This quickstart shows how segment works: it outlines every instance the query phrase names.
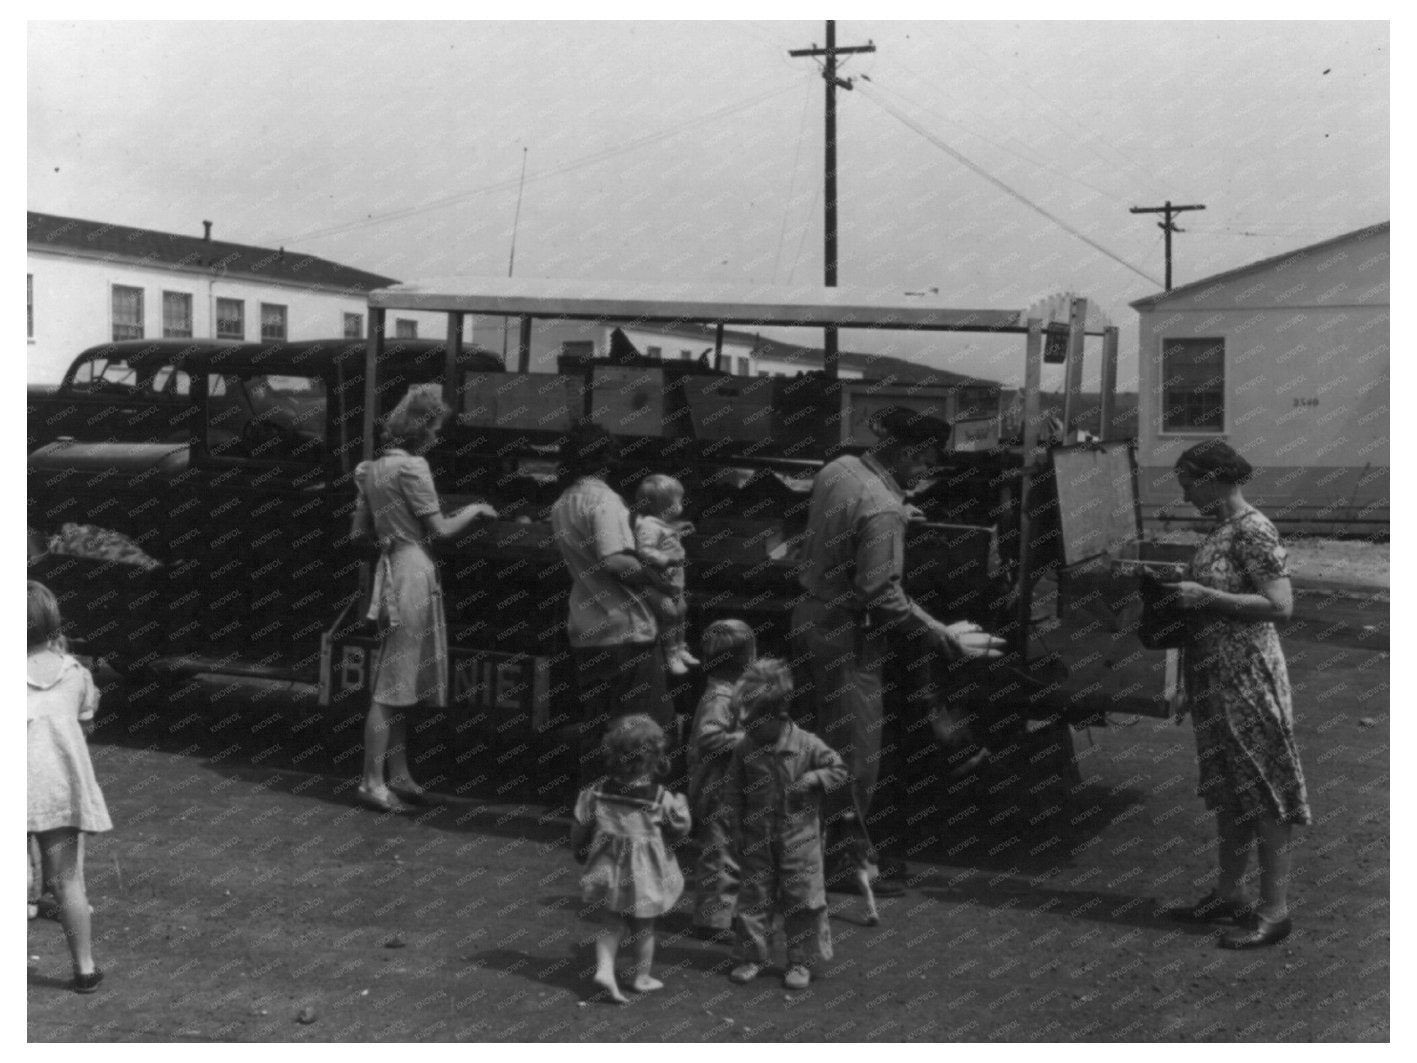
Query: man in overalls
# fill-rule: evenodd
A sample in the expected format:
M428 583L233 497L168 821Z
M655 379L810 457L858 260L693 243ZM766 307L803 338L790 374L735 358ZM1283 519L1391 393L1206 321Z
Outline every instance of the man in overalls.
M892 648L921 636L951 660L965 655L954 630L931 616L907 595L902 585L905 528L920 513L904 501L905 493L939 460L951 430L947 422L901 407L888 407L871 420L878 441L861 456L845 455L826 464L814 478L807 527L799 564L799 580L808 595L793 609L791 642L799 689L814 711L814 731L844 758L852 774L851 792L828 809L828 885L835 889L853 889L852 867L844 866L847 824L854 815L864 825L877 787L883 723L883 666ZM889 896L903 891L904 865L884 865L874 891Z

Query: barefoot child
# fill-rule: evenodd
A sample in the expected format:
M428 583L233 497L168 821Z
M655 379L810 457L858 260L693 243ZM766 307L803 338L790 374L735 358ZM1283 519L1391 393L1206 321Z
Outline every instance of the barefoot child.
M715 620L704 629L701 646L708 679L696 711L688 747L689 787L688 797L699 849L695 872L695 909L693 921L695 935L710 939L729 939L738 886L738 868L732 854L732 840L723 810L722 784L732 752L744 737L733 697L735 685L757 654L753 630L740 619Z
M83 878L84 834L111 830L112 824L88 754L85 736L90 730L99 699L89 671L65 652L58 605L51 591L32 580L28 584L27 633L27 832L39 842L44 886L54 894L73 966L72 990L81 993L95 992L104 975L93 962L90 911Z
M575 808L571 841L578 860L587 864L580 883L588 914L604 925L597 936L595 983L615 1002L627 1003L616 980L614 962L621 942L632 943L636 961L631 989L644 993L664 988L651 974L655 943L655 919L670 910L683 892L683 877L674 855L666 849L665 838L678 839L687 834L691 824L686 798L663 789L655 779L666 770L666 740L662 729L647 715L631 715L615 721L603 739L602 751L609 774L580 792Z
M782 920L786 940L787 968L783 984L790 989L804 989L810 984L812 963L832 958L824 879L820 811L822 795L848 783L849 773L841 757L816 736L794 725L788 717L792 686L790 667L783 660L764 658L748 666L736 689L746 736L733 753L725 779L724 804L736 841L741 880L735 921L739 938L739 963L730 974L731 981L742 984L754 979L769 962L771 929L774 916Z
M686 640L685 552L681 539L693 526L679 520L683 512L684 488L679 481L667 475L653 474L642 480L637 490L635 509L637 516L634 526L637 557L661 575L665 586L650 593L660 622L660 638L668 670L675 675L686 675L689 668L701 663L689 651Z

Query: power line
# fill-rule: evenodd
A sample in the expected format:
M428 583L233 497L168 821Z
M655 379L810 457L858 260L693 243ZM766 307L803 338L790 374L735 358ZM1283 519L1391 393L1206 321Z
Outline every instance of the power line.
M1049 220L1063 230L1152 284L1159 286L1161 282L1078 230L993 175L938 137L922 127L875 94L863 88L863 95L887 113L966 167L999 189Z
M811 96L807 94L804 98L794 156L794 160L787 199L788 209L784 210L771 276L776 278L787 227L790 217L790 210L800 163L801 149L805 139L804 134Z
M779 88L722 108L676 126L650 133L539 173L526 175L525 182L534 182L561 175L681 134L693 128L748 109L796 89L796 84ZM300 234L266 241L279 246L293 245L300 242L342 234L366 227L404 219L451 206L485 194L519 186L519 179L507 179L417 205L369 216L358 220L310 230Z
M1173 222L1173 216L1182 212L1206 210L1206 206L1202 204L1173 205L1168 198L1162 207L1131 207L1130 212L1134 214L1159 213L1164 216L1164 221L1156 223L1165 236L1164 245L1165 267L1164 289L1169 292L1172 288L1172 234L1187 231L1182 229Z
M877 88L887 92L931 116L954 126L963 132L1028 163L1051 171L1064 178L1089 189L1118 203L1124 202L1127 197L1114 190L1104 189L1085 180L1049 161L1012 148L964 125L956 120L912 99L899 91L881 83L878 77L862 75L862 79L869 82Z

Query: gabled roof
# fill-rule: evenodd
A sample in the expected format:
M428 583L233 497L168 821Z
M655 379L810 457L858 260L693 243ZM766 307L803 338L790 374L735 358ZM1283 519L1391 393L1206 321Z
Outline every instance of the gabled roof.
M1290 259L1311 254L1340 244L1390 232L1390 220L1356 230L1322 241L1273 256L1230 270L1215 274L1181 286L1134 301L1128 305L1137 310L1148 309L1177 296L1190 294L1218 283L1270 269Z
M30 211L27 215L28 241L30 248L86 257L101 257L154 267L188 271L217 271L226 276L360 294L398 282L393 279L302 253L124 226Z

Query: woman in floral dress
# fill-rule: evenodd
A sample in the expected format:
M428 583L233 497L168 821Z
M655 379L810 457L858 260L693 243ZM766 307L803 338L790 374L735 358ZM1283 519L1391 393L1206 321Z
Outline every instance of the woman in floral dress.
M1184 451L1174 468L1186 500L1218 522L1194 553L1189 580L1170 585L1181 608L1190 612L1182 672L1197 743L1200 795L1217 817L1219 873L1216 889L1196 905L1176 913L1193 921L1232 921L1238 925L1219 939L1221 947L1242 949L1271 945L1287 937L1292 927L1287 904L1292 827L1310 824L1305 785L1294 735L1290 685L1275 622L1289 619L1294 605L1285 552L1273 524L1245 500L1240 487L1253 472L1246 460L1221 440L1209 440ZM1244 899L1242 880L1254 842L1258 842L1262 899L1253 910Z

